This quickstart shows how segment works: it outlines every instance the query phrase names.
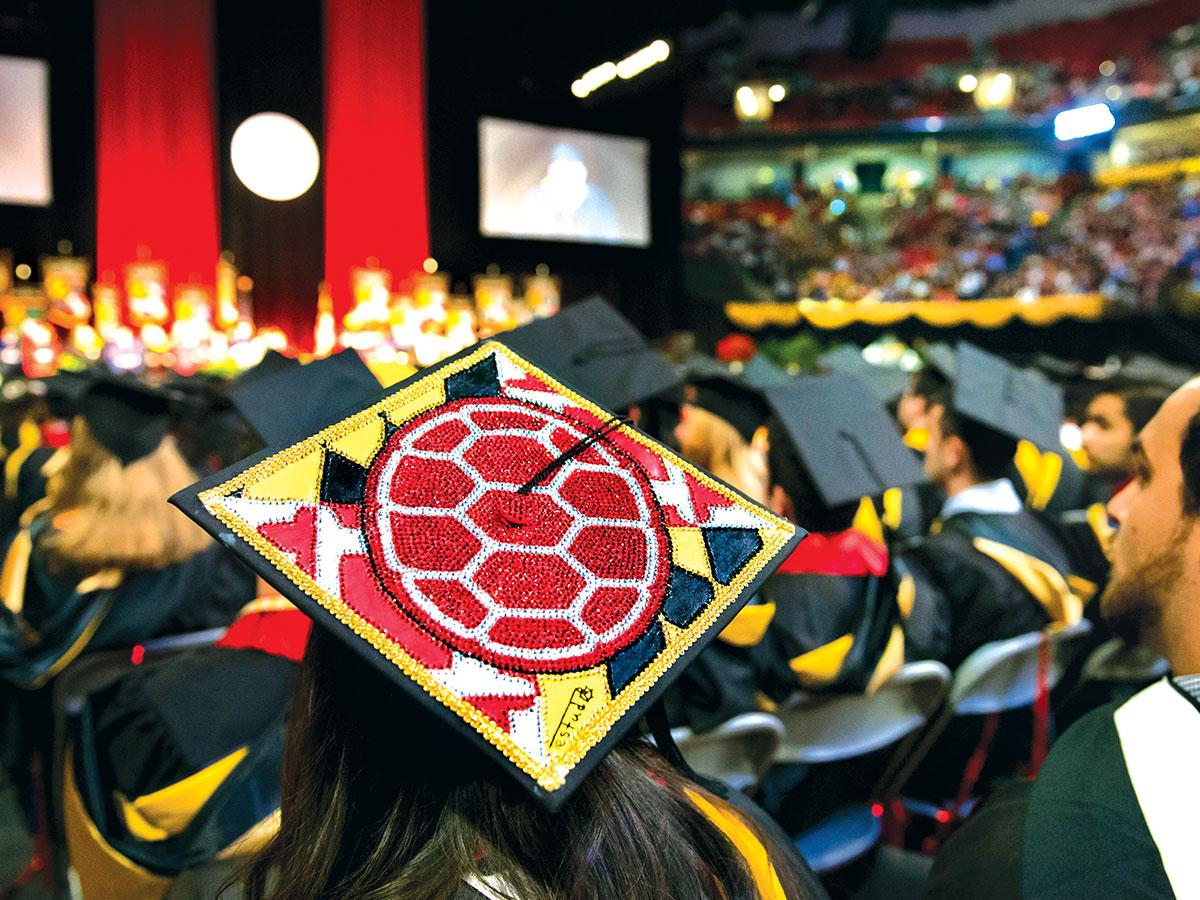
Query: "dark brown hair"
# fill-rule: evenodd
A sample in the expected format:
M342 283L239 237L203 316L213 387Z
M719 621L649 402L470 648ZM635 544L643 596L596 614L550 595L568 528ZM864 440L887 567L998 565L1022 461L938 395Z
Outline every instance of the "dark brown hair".
M682 778L645 742L628 741L607 755L560 811L552 815L492 762L386 681L334 637L315 629L293 701L284 759L281 828L275 839L253 860L245 875L248 900L327 898L441 900L454 897L467 877L497 876L512 900L651 900L757 900L759 893L740 853L685 795L685 788L713 801L711 795ZM790 851L775 846L747 820L743 820L767 847L787 897L805 897L804 878Z

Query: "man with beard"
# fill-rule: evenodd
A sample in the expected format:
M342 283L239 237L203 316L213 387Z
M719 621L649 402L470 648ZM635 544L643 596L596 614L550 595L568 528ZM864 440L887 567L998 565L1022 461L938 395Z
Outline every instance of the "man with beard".
M1036 780L999 790L947 844L933 869L929 897L971 897L1106 898L1200 896L1200 855L1195 850L1195 813L1200 800L1200 586L1200 380L1194 380L1172 395L1141 433L1134 447L1135 477L1107 506L1120 527L1114 542L1112 576L1101 598L1101 614L1123 635L1140 638L1167 657L1176 676L1158 682L1126 702L1100 707L1077 722L1058 740Z

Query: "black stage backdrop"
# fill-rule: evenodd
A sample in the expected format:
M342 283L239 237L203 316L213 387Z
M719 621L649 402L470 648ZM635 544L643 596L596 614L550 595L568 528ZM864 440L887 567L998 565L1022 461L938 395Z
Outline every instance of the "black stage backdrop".
M28 263L37 274L37 256L54 252L60 240L72 241L74 253L94 258L96 220L95 197L95 97L93 21L92 4L65 0L42 0L38 3L10 5L25 7L9 14L9 4L5 4L0 27L0 54L47 59L50 65L50 124L52 203L44 208L0 204L0 247L12 247L16 263Z
M616 60L659 37L675 42L665 23L672 19L678 3L649 3L636 15L543 0L480 4L454 0L427 3L427 118L431 254L467 288L469 276L497 263L506 272L527 273L543 262L563 278L564 299L569 302L597 292L612 301L648 335L656 336L687 324L682 304L680 259L681 215L680 209L682 92L679 81L667 67L681 63L675 58L627 83L614 82L582 102L569 93L572 80L604 59ZM642 249L482 237L478 227L478 119L485 115L650 139L651 247Z
M324 165L314 185L301 197L283 203L254 196L236 177L229 156L230 141L237 126L252 114L269 111L285 113L299 120L312 134L324 156L322 0L217 0L217 113L221 235L221 247L233 252L239 269L253 276L257 321L278 324L300 338L311 333L317 286L324 274Z

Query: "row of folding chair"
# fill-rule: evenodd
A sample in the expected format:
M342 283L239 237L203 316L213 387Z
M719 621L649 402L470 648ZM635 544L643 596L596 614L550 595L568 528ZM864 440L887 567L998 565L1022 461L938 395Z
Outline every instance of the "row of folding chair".
M896 747L874 791L875 802L846 806L799 836L796 844L816 872L836 870L871 850L882 837L883 800L895 797L956 716L988 716L1028 707L1055 688L1091 633L1091 624L1084 620L1067 627L1056 627L988 644L975 651L953 674L939 661L909 662L873 694L797 694L774 713L745 713L709 732L698 735L683 727L672 733L686 760L696 771L721 780L746 793L754 793L769 769L776 763L815 765L846 760ZM1161 663L1146 651L1105 645L1094 652L1083 668L1086 678L1148 682L1163 674Z

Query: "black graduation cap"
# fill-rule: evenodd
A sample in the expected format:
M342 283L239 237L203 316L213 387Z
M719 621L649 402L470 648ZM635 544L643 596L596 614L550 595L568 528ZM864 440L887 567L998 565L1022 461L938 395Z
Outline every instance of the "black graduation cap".
M762 389L791 383L795 378L777 366L760 353L758 353L743 365L740 372L742 378L749 384L758 389Z
M126 466L154 452L171 429L173 422L173 409L182 399L180 394L165 388L151 386L130 375L119 375L93 369L85 375L86 383L77 383L74 388L79 390L77 409L95 438Z
M957 375L954 381L953 404L957 413L1016 440L1028 440L1044 450L1059 447L1064 408L1062 389L1037 372L1018 368L1001 358L964 341L957 345Z
M923 473L912 452L905 446L895 423L876 396L863 381L848 375L798 377L793 385L768 389L767 399L827 507L834 508L867 496L875 496L890 488L908 486L923 481Z
M904 392L910 381L910 375L897 366L876 365L867 361L860 350L850 345L842 345L821 356L818 361L828 372L852 376L862 381L886 404L896 401Z
M680 382L679 373L659 351L649 344L637 328L601 297L594 297L564 308L559 313L497 336L496 340L545 369L610 411L623 414L629 406L677 386Z
M267 354L259 365L245 373L230 389L231 401L269 446L283 445L310 433L345 409L371 399L380 393L381 385L355 350L345 349L335 355L304 365L279 354Z
M801 537L800 530L713 478L493 340L463 352L325 423L291 429L295 436L177 494L172 501L380 674L381 681L366 679L348 702L365 702L381 716L407 715L382 678L448 725L517 779L551 810L559 806L704 647L721 632ZM272 391L296 423L308 418L308 403L287 402L306 390L295 381L321 363L281 373ZM444 754L431 755L429 770L445 766Z
M769 418L769 409L763 397L763 392L736 375L725 371L689 381L690 390L686 391L685 398L688 402L716 415L730 423L747 442L752 441L755 433Z

